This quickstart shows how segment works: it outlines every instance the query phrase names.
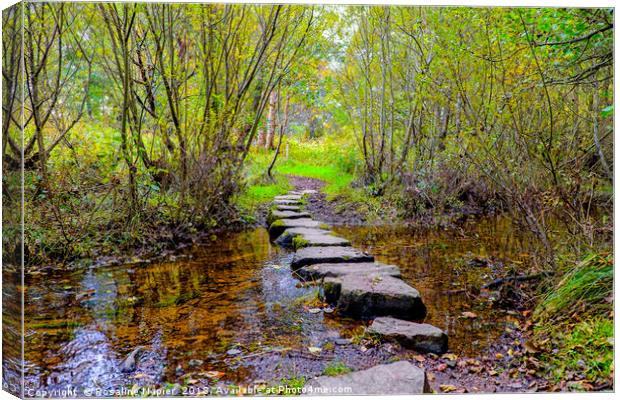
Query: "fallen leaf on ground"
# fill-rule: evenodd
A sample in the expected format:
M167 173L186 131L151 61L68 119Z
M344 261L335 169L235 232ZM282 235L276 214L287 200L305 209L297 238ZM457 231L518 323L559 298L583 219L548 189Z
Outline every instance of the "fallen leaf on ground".
M312 347L308 347L308 351L313 354L317 354L321 352L323 350L319 347L315 347L311 346Z
M444 363L445 364L441 364L436 367L436 369L438 372L442 372L446 370L448 366L448 365Z
M208 371L204 373L204 375L210 378L219 378L223 376L224 374L224 372L218 371Z
M441 358L449 360L454 360L452 361L459 359L457 358L459 357L452 353L445 353Z
M415 355L413 358L418 361L420 362L424 362L425 360L424 356L420 355Z
M446 384L442 384L444 385L440 385L440 390L443 392L447 393L451 392L456 391L457 388L455 386Z
M472 312L466 311L461 314L463 318L473 319L477 318L477 314L476 314Z

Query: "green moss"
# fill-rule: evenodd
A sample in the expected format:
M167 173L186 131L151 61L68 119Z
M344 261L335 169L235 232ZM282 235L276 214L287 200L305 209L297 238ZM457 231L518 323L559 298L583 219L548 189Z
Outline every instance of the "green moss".
M295 235L292 240L293 248L297 250L298 249L308 246L309 242L301 236L299 235Z
M327 230L329 230L330 226L329 225L325 223L321 223L319 226L319 228Z
M270 226L270 228L277 227L281 227L285 226L285 224L282 220L278 219L278 220L273 221Z
M347 366L343 362L339 361L337 362L333 362L327 365L323 371L323 375L331 376L335 376L342 375L348 373L352 371L352 369Z

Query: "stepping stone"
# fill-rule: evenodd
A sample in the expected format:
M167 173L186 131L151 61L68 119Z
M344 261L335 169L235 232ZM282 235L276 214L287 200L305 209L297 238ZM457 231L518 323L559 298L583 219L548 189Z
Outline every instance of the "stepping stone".
M325 246L320 246L316 247L308 247L298 250L294 256L290 267L295 270L308 265L327 263L349 263L370 262L374 262L374 257L351 247Z
M302 195L294 194L288 194L286 195L282 195L276 196L275 195L274 200L288 200L301 201L303 196Z
M387 275L367 275L347 274L337 278L325 277L323 283L323 290L327 302L336 305L341 314L359 318L373 318L383 316L392 316L409 320L422 320L426 314L426 308L418 291L400 279Z
M291 211L300 212L301 210L301 206L297 205L276 205L276 209L279 211Z
M333 377L323 376L311 379L304 385L304 393L324 396L333 395L385 395L430 393L431 391L426 377L425 370L418 367L407 361L400 361L390 364L380 365L364 370Z
M375 319L366 332L374 333L385 339L397 342L406 348L413 349L422 352L427 352L441 354L447 351L448 345L448 336L441 329L429 324L423 324L398 319L389 317L380 317Z
M332 235L330 231L321 229L295 228L291 228L286 230L280 235L276 241L280 246L297 248L316 246L350 246L350 242L348 240Z
M310 194L314 194L318 192L316 190L308 189L303 189L305 190L297 191L297 190L289 192L289 194L295 194L299 195Z
M297 274L306 280L318 280L327 277L339 277L350 274L363 275L385 275L392 276L399 279L401 275L399 268L395 266L376 262L374 263L338 263L332 264L328 263L324 264L316 264L303 267L298 270Z
M299 206L303 203L299 200L281 199L275 199L273 200L275 201L271 202L277 206L286 205L292 205Z
M275 221L270 225L269 230L270 236L273 238L280 236L284 231L290 228L300 227L301 228L319 228L322 226L327 226L324 223L307 218L298 218L296 219L279 219Z
M312 216L308 212L286 211L271 210L267 218L268 225L279 219L294 219L305 218L309 218Z

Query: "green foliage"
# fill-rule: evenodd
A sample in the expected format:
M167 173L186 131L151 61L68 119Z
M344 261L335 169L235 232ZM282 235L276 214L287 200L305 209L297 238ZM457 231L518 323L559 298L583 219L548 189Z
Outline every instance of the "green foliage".
M534 312L535 327L533 338L544 351L538 357L547 364L547 372L557 381L563 381L567 379L568 374L584 374L586 381L598 384L607 383L612 379L613 367L613 339L614 335L612 298L613 294L613 255L608 253L589 253L584 256L581 262L566 272L558 284L549 290ZM585 390L587 387L575 387L574 390Z
M335 376L342 375L348 373L352 371L353 370L346 365L346 364L341 361L334 361L336 362L332 362L325 367L322 374L328 376Z
M547 351L540 356L541 360L547 363L547 376L551 376L556 382L565 381L569 373L573 374L578 373L584 374L587 381L601 383L609 382L612 378L613 371L614 349L613 343L614 337L614 324L612 318L596 317L575 324L569 329L553 331L550 337L556 352ZM586 388L577 386L573 389L587 390Z
M555 321L571 317L576 313L586 313L590 315L598 315L601 307L605 310L609 310L609 305L604 300L613 294L613 254L605 254L590 253L585 256L581 262L564 274L562 278L555 288L547 294L536 309L535 317L548 321Z

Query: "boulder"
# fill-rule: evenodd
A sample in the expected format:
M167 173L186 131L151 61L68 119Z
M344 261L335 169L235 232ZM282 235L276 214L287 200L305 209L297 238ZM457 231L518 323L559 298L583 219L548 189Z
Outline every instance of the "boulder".
M401 275L399 268L395 266L376 262L372 263L336 263L316 264L303 267L297 270L297 274L305 280L318 280L327 277L339 277L350 274L363 275L369 275L374 274L383 275L387 275L399 278Z
M298 248L313 246L349 246L350 242L348 240L332 235L331 232L323 229L311 228L291 228L284 231L278 238L276 242L279 246Z
M269 229L269 233L272 238L275 238L281 235L286 229L298 227L301 228L319 228L325 224L321 222L313 220L309 218L302 218L290 219L287 218L275 220L270 226Z
M383 395L412 394L431 393L430 388L424 370L407 361L401 361L390 364L385 364L335 377L322 376L308 380L303 389L305 394L312 395Z
M312 216L308 212L290 211L271 210L267 218L267 223L270 224L279 219L294 219L305 218L309 218Z
M413 349L420 352L427 352L441 354L447 351L448 345L448 338L445 332L438 328L432 325L423 323L417 323L389 317L379 317L374 320L367 330L369 332L377 335L384 339L397 342L406 348Z
M351 247L325 246L319 246L315 247L308 247L298 250L294 256L290 267L295 270L308 265L326 263L347 263L370 262L374 262L374 257Z
M348 274L335 278L324 278L322 286L326 301L331 304L335 304L341 314L366 319L382 316L392 316L409 320L422 320L426 314L426 308L418 291L400 279L388 275L374 274L366 275Z

